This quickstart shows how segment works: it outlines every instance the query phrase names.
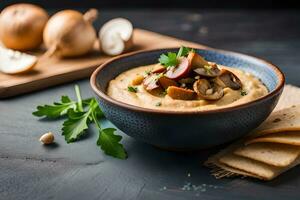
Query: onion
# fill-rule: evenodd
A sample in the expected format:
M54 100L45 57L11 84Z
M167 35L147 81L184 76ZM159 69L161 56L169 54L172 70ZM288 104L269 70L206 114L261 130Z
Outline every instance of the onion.
M43 30L48 19L48 15L45 10L37 6L30 4L16 4L8 7L3 10L0 15L0 40L6 47L11 49L24 51L25 50L30 50L38 47L42 42Z
M133 45L133 27L131 23L131 22L126 19L122 18L116 18L109 21L103 25L99 32L99 36L101 48L102 51L107 54L113 56L118 55L130 49Z
M77 11L73 10L64 10L57 13L50 18L46 26L43 34L44 42L48 50L46 55L50 56L55 55L61 57L71 57L83 55L87 53L93 49L96 38L96 32L92 24L93 20L97 17L98 10L92 9L85 13L84 15Z

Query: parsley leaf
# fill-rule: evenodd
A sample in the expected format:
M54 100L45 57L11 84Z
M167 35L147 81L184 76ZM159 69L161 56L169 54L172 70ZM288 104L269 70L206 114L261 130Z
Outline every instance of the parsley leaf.
M74 142L74 141L78 140L81 135L83 135L85 130L88 129L89 117L91 110L90 110L87 112L76 112L73 110L69 110L68 113L68 118L65 122L64 120L62 131L63 131L62 135L64 135L67 142L68 143Z
M97 140L97 145L100 146L103 151L108 155L114 156L114 157L122 159L126 159L127 158L127 154L123 147L123 145L119 143L121 141L122 137L123 136L117 135L116 135L113 133L117 130L113 128L108 128L100 130L99 135L98 142Z
M181 46L177 54L177 58L181 57L185 56L184 57L188 55L190 51L195 51L192 49L187 47Z
M129 86L128 86L127 90L130 92L136 93L138 91L137 87Z
M69 109L75 110L77 106L76 107L76 102L71 100L68 96L62 96L61 98L61 102L58 103L56 102L55 101L53 105L49 105L37 106L37 111L33 112L32 114L38 117L42 117L44 116L50 118L56 118L65 115Z
M171 66L175 66L178 65L178 62L176 53L168 52L167 56L166 54L162 54L159 59L159 62L163 65L167 67Z
M241 96L243 96L247 95L247 92L245 90L241 90Z
M79 139L85 132L89 127L92 122L94 122L99 132L99 138L97 143L106 154L118 158L123 159L127 158L127 154L120 141L123 137L115 134L114 133L115 129L111 128L102 129L98 120L104 116L95 98L91 98L82 100L80 92L79 86L75 85L75 90L77 98L77 101L73 101L67 96L61 96L61 102L50 105L38 106L36 111L32 114L39 117L44 116L51 118L56 118L61 116L65 116L68 118L63 122L62 132L62 136L63 134L68 144Z

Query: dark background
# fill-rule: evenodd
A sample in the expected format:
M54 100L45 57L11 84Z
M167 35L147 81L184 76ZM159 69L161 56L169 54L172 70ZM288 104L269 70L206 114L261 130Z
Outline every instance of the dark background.
M84 8L88 7L115 8L179 8L212 8L245 9L300 9L300 4L295 0L274 1L270 0L30 0L32 1L26 0L0 0L0 8L2 8L13 3L26 2L38 4L45 7L50 8L56 8L77 7Z

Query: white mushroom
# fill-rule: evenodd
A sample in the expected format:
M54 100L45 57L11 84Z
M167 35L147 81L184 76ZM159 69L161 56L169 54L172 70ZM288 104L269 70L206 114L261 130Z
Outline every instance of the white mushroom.
M99 37L101 49L105 54L113 56L118 55L130 49L133 45L133 27L131 23L131 22L126 19L122 18L116 18L109 21L103 25L99 32Z
M15 74L24 72L28 71L33 68L37 61L37 58L38 57L34 56L9 49L8 49L1 47L0 48L0 71L7 74Z

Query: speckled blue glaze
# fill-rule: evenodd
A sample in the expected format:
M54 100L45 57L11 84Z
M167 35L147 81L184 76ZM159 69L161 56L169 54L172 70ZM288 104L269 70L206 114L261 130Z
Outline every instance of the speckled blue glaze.
M214 50L195 50L206 59L223 65L241 69L256 76L265 84L269 91L267 96L253 102L230 108L205 112L201 111L197 112L189 112L179 113L154 111L150 109L144 109L118 102L105 95L108 83L119 74L127 70L138 66L156 63L160 54L172 51L177 52L178 49L168 49L166 50L158 50L135 53L128 56L122 56L111 60L99 67L93 74L91 80L91 85L98 96L100 105L107 118L125 133L138 140L157 146L168 149L178 150L197 149L205 148L229 142L243 136L261 124L269 115L275 107L282 92L284 81L284 76L275 66L265 61L253 57L231 52Z

